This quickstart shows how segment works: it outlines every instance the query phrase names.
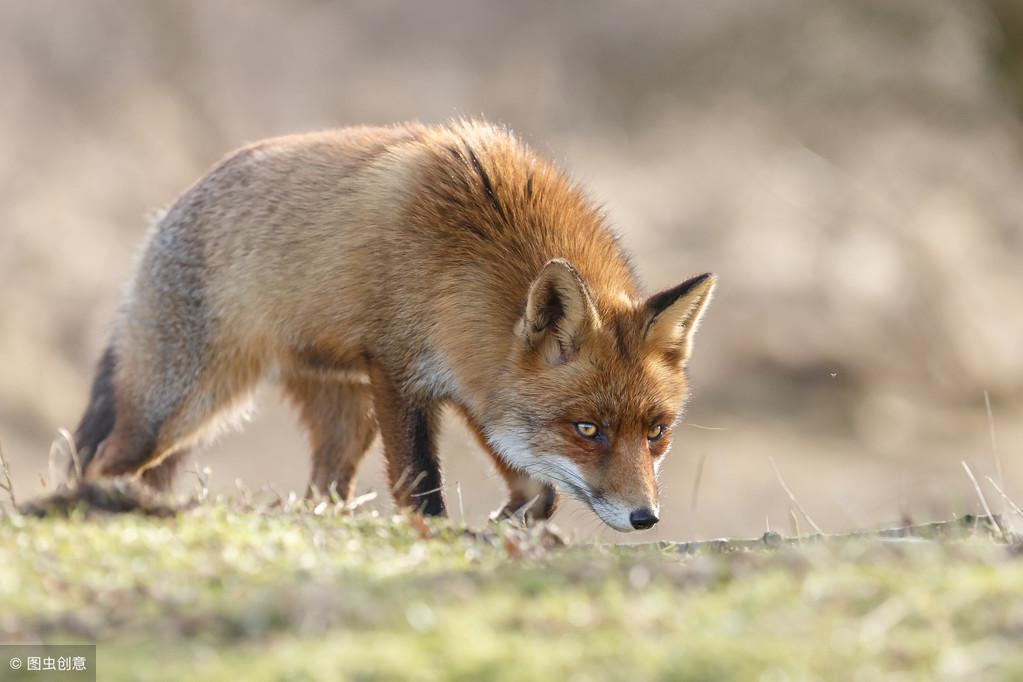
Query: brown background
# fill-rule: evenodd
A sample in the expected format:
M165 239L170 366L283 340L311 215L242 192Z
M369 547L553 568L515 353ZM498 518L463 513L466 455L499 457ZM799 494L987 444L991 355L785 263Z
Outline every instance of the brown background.
M990 391L1006 488L1023 498L1023 227L1020 67L1023 17L1014 2L739 0L712 3L658 2L375 3L182 1L170 3L52 0L0 1L0 434L22 498L37 492L56 427L73 427L84 405L88 382L148 215L168 203L226 150L264 136L334 126L481 115L506 123L584 182L607 211L652 290L700 270L720 273L720 291L698 339L693 367L694 401L664 473L665 522L639 539L758 534L766 525L789 530L789 505L769 466L772 457L800 501L822 527L834 530L977 510L977 499L958 462L968 460L980 477L995 473L982 392ZM301 489L308 472L307 451L290 412L271 389L260 394L261 412L243 434L225 437L199 455L220 489L240 478L251 488ZM502 488L453 418L443 438L452 509L459 514L454 485L459 482L466 517L477 523L502 500ZM618 537L571 504L557 519L585 537ZM360 489L379 488L381 465L378 453L369 461Z

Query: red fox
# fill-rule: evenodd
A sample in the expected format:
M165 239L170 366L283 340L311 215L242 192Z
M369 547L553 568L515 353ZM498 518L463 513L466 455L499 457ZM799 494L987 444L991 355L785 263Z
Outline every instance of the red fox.
M641 296L631 264L599 213L574 184L505 129L485 122L461 120L438 126L361 127L265 140L230 154L183 194L151 228L130 282L75 436L86 479L128 475L165 490L182 455L242 406L260 379L274 377L297 407L314 450L311 488L351 496L359 462L379 432L395 502L430 515L444 515L445 506L435 438L442 405L457 407L507 482L511 494L504 513L546 519L556 510L558 489L583 501L608 525L620 531L651 528L659 519L657 475L688 394L685 370L695 332L716 284L713 274L703 274L647 298Z

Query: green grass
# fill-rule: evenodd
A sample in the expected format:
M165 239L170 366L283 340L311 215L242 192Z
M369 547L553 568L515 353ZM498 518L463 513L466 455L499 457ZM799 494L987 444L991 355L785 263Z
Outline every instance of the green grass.
M545 529L522 530L504 526L471 532L452 523L334 513L333 509L281 512L219 502L163 519L136 514L0 519L0 641L98 642L100 680L846 680L1023 679L1023 565L1015 549L979 538L943 543L860 540L772 550L685 555L670 547L561 544Z

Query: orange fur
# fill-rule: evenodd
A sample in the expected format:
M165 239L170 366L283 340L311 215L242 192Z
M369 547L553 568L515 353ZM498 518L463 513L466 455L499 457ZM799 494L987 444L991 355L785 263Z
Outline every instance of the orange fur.
M391 485L398 502L438 514L445 510L434 436L440 405L453 402L461 410L511 486L512 505L543 499L530 512L544 518L555 508L554 487L582 498L611 526L628 531L631 511L658 512L655 464L664 454L687 393L684 369L694 331L713 290L714 278L703 275L649 298L642 298L630 264L598 212L565 176L502 128L472 120L443 125L357 128L266 140L231 154L181 196L149 234L77 436L89 476L148 473L151 481L166 485L170 475L154 475L214 428L228 409L242 405L255 384L268 375L278 376L299 408L314 448L313 486L321 490L336 482L339 494L349 495L359 461L377 431L382 434ZM575 428L578 421L597 424L600 437L587 440ZM665 436L653 442L646 435L656 424L664 425Z

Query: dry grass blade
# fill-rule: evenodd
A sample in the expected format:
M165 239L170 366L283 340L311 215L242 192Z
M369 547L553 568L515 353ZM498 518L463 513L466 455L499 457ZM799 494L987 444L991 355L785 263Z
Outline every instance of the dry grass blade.
M1017 514L1023 518L1023 511L1004 491L989 475L986 478L990 484L999 494L1007 505Z
M74 440L70 432L64 428L59 428L58 433L63 441L66 445L71 458L76 479L76 481L81 481L82 477L82 467L80 457Z
M767 458L773 470L777 480L793 505L799 512L810 526L819 534L823 535L824 533L821 529L812 519L801 505L785 482L772 456Z
M985 497L971 469L965 461L961 461L962 466L970 479L974 487L985 513L991 520L999 532L1003 539L1008 540L1008 536L997 518L993 515Z
M198 487L198 501L205 501L209 496L209 482L212 470L208 467L201 467L196 462L195 467L192 471L196 478L196 483Z
M360 507L376 499L378 494L375 490L361 495L357 496L345 504L346 511L354 511Z
M702 453L698 462L691 493L690 508L691 511L695 510L699 491L701 486L703 473L706 459L706 453Z
M802 538L801 530L799 524L798 517L792 507L789 507L789 514L791 533L797 542L801 542Z
M337 479L331 481L328 490L328 496L332 503L337 507L344 506L344 501L339 492Z
M465 521L465 515L462 492L460 482L456 480L456 484L455 486L458 500L460 519L464 524Z
M996 476L999 486L1004 487L1004 479L1000 457L998 452L995 425L989 392L985 389L984 397L992 456L995 464Z
M49 452L49 472L51 480L56 486L78 483L82 477L82 469L79 455L72 436L69 431L63 428L58 428L58 438L52 441Z
M415 493L410 493L409 496L414 498L421 497L444 491L443 490L443 486L439 486L432 489ZM421 476L417 481L421 480Z
M4 455L2 444L0 444L0 472L3 476L3 480L0 484L0 489L4 490L7 494L13 507L17 510L17 503L8 463Z

